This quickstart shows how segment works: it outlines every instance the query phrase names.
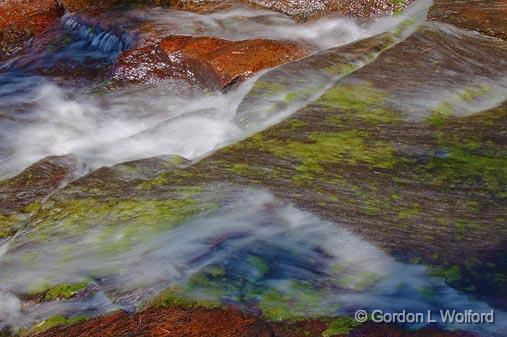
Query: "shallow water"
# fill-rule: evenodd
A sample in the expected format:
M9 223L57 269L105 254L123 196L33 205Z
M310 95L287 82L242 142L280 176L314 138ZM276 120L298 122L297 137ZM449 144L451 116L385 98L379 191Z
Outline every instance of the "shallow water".
M203 92L177 81L107 90L104 83L89 83L85 87L72 81L59 84L51 77L31 74L34 68L51 67L59 61L74 62L94 62L100 65L109 63L135 39L143 39L159 30L165 34L211 35L231 39L263 38L292 39L320 49L337 46L393 29L407 17L419 17L427 7L426 3L408 12L407 16L382 19L366 27L342 18L325 19L309 24L297 24L286 17L271 12L235 9L228 12L205 15L161 9L125 13L128 22L142 22L150 26L149 33L134 33L129 26L121 32L113 31L109 34L101 28L91 30L76 17L63 17L65 31L73 33L70 45L54 52L43 52L43 66L39 58L35 61L18 60L2 67L10 70L0 75L0 177L12 176L36 161L49 155L75 154L91 169L130 160L166 154L177 154L190 159L198 158L224 145L235 141L275 123L319 95L313 96L252 125L239 125L235 119L239 104L255 83L257 76L227 92ZM321 78L308 83L314 86L333 83ZM255 103L247 105L254 115L259 113Z
M0 82L0 179L12 176L38 160L50 155L75 154L85 166L83 174L105 165L110 166L132 160L171 154L197 161L216 150L279 122L315 100L346 75L373 62L385 50L349 51L347 72L331 73L325 71L330 64L325 62L318 67L312 62L334 52L341 46L386 32L398 43L422 26L444 36L462 53L486 53L475 45L459 45L468 37L484 43L487 39L443 25L424 23L429 1L422 1L403 15L379 20L367 26L340 18L324 19L310 24L298 24L277 13L239 7L226 12L204 15L161 9L128 12L99 26L77 16L65 16L58 33L68 37L68 43L59 49L40 51L41 59L22 56L1 65ZM276 198L267 190L214 185L201 196L201 202L218 206L176 226L159 230L155 234L142 227L134 235L128 219L118 223L93 223L93 219L80 219L80 224L91 224L85 231L77 224L75 232L69 232L63 221L48 222L43 226L24 230L0 246L0 325L28 326L55 314L92 316L120 308L134 310L169 286L177 286L181 295L197 301L207 300L227 304L257 314L272 306L281 315L314 317L353 313L357 309L370 309L422 311L449 307L487 312L491 307L451 288L440 278L430 277L426 267L399 262L338 223L329 222ZM264 38L289 39L311 47L315 53L307 59L265 71L226 92L209 92L178 81L115 87L102 77L84 81L47 74L47 70L62 63L85 62L98 70L111 65L119 53L138 41L162 34L210 35L230 39ZM494 56L483 55L487 63L468 73L468 66L449 70L415 94L409 87L398 90L389 103L395 107L411 106L406 119L422 120L444 101L465 116L497 105L507 98L506 74L492 68L483 76L476 76L494 60ZM34 303L20 296L42 287L84 280L91 280L90 290L72 300ZM504 336L507 331L505 311L496 310L496 325L446 327L480 331L485 336ZM265 93L266 83L282 89ZM445 58L445 53L435 52L434 60ZM399 70L418 80L408 68ZM304 93L288 100L293 92Z
M100 235L103 228L100 224L81 235L73 236L57 226L50 229L50 239L43 241L31 241L46 229L33 229L11 241L6 253L0 258L0 299L7 310L0 311L0 320L16 326L25 326L56 313L72 316L85 314L94 315L119 308L132 310L162 289L174 285L183 290L181 295L198 300L209 300L242 306L244 310L276 308L290 317L307 316L313 317L350 313L359 308L395 311L401 308L415 312L450 307L457 310L472 309L483 313L492 309L482 302L472 300L445 285L443 280L428 276L425 267L397 262L378 249L334 223L326 222L311 214L277 200L267 191L215 186L205 193L220 195L220 206L217 210L154 236L138 235L126 250L111 251L110 247L127 234L124 226L118 226L109 230L112 235ZM78 282L90 277L96 285L95 291L77 299L39 304L24 304L14 295L28 292L42 282L53 285L63 282ZM490 332L499 336L506 328L506 313L496 310L496 326L458 326L462 328Z

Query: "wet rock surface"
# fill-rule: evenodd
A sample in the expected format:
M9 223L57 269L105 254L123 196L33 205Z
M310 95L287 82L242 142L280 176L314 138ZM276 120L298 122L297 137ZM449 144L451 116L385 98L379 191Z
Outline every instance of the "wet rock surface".
M167 177L167 185L176 186L183 179L197 183L225 181L266 186L277 195L327 218L347 225L350 229L404 259L435 265L435 273L444 276L454 285L469 289L475 294L486 296L493 287L495 296L489 299L499 305L505 302L504 266L505 242L505 151L505 104L492 87L482 90L476 78L483 75L484 84L504 74L505 66L494 61L489 65L497 68L475 68L475 54L469 54L469 63L454 63L453 53L463 53L471 45L453 45L446 32L423 27L406 40L385 52L376 61L338 82L312 105L300 110L288 120L251 138L218 152L180 172L176 171ZM453 88L439 98L431 97L416 104L410 99L424 96L426 85L437 85L441 75L435 62L442 62L453 71ZM290 102L296 93L283 100L284 86L269 81L269 74L258 82L258 98L276 91L282 102ZM505 60L502 43L488 40L477 40L484 52ZM411 81L412 75L399 65L404 60L419 69L428 65L434 71L418 72L417 77L428 76L427 80ZM477 102L480 113L472 115L461 107L462 100ZM481 108L480 100L494 96L492 109ZM425 44L432 40L431 51ZM397 75L398 81L388 80ZM494 130L488 125L498 125Z
M227 9L237 4L237 0L208 0L204 1L200 0L177 0L175 1L170 1L169 6L176 9L195 12L200 13L207 13Z
M41 33L50 26L63 14L64 10L57 1L53 0L27 1L28 0L5 0L0 5L0 61L8 57L24 48L24 42L32 37Z
M314 19L323 16L336 15L360 18L369 18L387 14L391 14L402 10L411 1L398 1L380 0L368 1L362 0L358 1L350 0L284 0L280 1L276 0L245 0L244 2L265 8L277 10L285 14L296 17L302 20Z
M302 58L309 51L293 43L268 40L256 40L234 41L206 37L174 36L162 39L159 43L127 51L125 54L121 55L113 72L113 78L121 82L148 83L170 78L182 78L211 89L221 89L237 82L245 80L261 70Z
M486 1L482 0L455 1L449 0L436 0L429 13L429 19L452 24L462 28L478 31L483 34L507 40L507 2L503 0Z
M19 230L40 207L44 199L48 196L65 182L73 179L73 174L78 167L78 163L77 158L70 156L64 156L60 157L49 157L41 160L31 166L15 177L0 182L0 238L12 236L18 230Z
M0 328L22 327L22 333L44 336L336 336L505 336L506 271L507 99L507 48L505 41L488 38L440 23L406 20L369 37L303 57L311 52L296 43L254 39L241 40L175 35L160 40L136 38L135 29L142 20L124 26L120 17L104 24L75 14L31 45L50 67L40 68L35 57L14 59L27 74L63 77L86 78L91 84L105 79L102 75L87 77L94 69L103 74L123 52L113 72L115 80L126 85L110 89L107 82L96 86L98 102L79 99L75 91L63 94L48 84L38 121L50 120L70 134L59 141L94 164L120 151L125 152L79 178L78 160L72 156L47 157L0 185ZM497 310L498 325L463 326L471 333L430 327L409 331L392 325L356 324L349 316L358 308L437 310L452 303L459 309ZM330 12L370 16L402 6L401 2L261 2L257 3L305 20ZM178 79L211 89L231 89L166 101L173 88L155 86L167 79ZM205 16L188 24L233 27L233 20L266 22L268 16L239 9L234 16ZM0 114L2 132L23 123L33 100ZM230 3L178 1L170 5L208 14ZM214 143L210 146L184 148L170 138L154 149L152 144L175 134L178 142ZM72 143L74 136L85 138L89 133L104 140L83 151L87 144ZM170 155L120 163L133 158L156 156L161 147L164 153L187 153L192 160ZM110 128L101 128L110 121L99 117L122 111ZM2 169L17 169L6 164L10 156L1 152ZM181 137L187 131L205 135L198 139ZM92 60L90 70L78 72L85 60ZM148 105L142 98L147 94L160 104ZM249 81L255 72L280 65ZM89 2L67 2L77 10ZM211 117L219 109L223 124ZM134 94L132 100L118 100L118 96ZM139 119L120 119L134 112ZM44 51L49 43L58 52ZM142 45L126 51L136 41Z
M217 309L174 307L172 308L151 308L131 316L123 312L111 314L69 327L60 327L35 335L39 337L68 336L165 336L169 335L177 337L190 336L200 337L204 336L243 337L307 337L335 336L372 337L380 336L407 337L471 337L471 334L459 332L446 332L435 328L423 329L412 333L389 325L382 325L366 324L353 330L350 334L342 333L347 330L346 324L335 332L329 328L332 323L332 319L278 322L263 321L256 317L246 315L238 311Z

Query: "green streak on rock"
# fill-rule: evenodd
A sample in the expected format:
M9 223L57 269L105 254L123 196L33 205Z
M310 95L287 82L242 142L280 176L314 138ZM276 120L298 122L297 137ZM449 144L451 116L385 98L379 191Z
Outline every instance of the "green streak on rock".
M77 316L69 318L62 315L55 315L37 324L27 331L20 332L20 336L28 336L46 331L52 328L59 326L67 326L79 323L88 319L88 317L84 316Z
M331 322L328 328L322 332L322 337L330 337L340 335L346 335L353 331L355 327L361 325L353 319L348 317L335 317Z
M340 124L344 120L358 120L363 123L374 124L392 123L401 120L400 115L386 108L382 104L385 100L387 93L374 87L371 83L365 83L363 84L345 84L334 87L328 91L315 102L316 105L329 108L340 109L342 113L337 114L330 117L329 121L335 124Z
M45 291L43 297L43 301L51 301L56 300L67 299L71 298L88 287L90 283L90 280L85 280L79 283L67 284L60 284L50 288Z

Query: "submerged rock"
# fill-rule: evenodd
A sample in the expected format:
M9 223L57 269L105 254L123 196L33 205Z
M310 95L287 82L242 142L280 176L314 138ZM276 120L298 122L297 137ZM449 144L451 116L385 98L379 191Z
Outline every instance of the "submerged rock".
M30 166L18 175L10 179L0 182L0 238L11 236L27 222L30 216L36 212L40 207L44 199L48 196L63 183L67 180L72 179L74 171L78 166L77 158L70 156L61 156L59 157L47 157Z
M27 0L6 0L0 3L0 60L8 57L17 51L23 48L23 43L30 38L44 31L58 19L63 14L64 10L56 0L39 0L35 1Z
M474 30L483 34L503 39L507 39L507 1L503 0L467 0L463 1L447 0L435 0L433 5L430 10L429 15L429 19L452 24L462 28Z
M121 82L148 83L170 78L177 78L184 79L210 89L222 89L239 81L244 80L261 70L272 67L301 58L309 51L295 43L260 39L253 40L233 41L208 37L173 36L163 39L158 43L137 48L128 51L121 55L113 72L113 78Z

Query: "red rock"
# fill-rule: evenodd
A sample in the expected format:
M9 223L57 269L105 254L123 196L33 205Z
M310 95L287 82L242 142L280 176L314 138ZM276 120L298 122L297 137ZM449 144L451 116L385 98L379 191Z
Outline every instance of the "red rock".
M8 57L13 51L21 46L24 41L44 31L58 19L62 15L64 11L57 0L6 0L0 3L0 59Z
M205 87L215 89L224 88L238 81L242 81L261 70L272 67L301 58L308 54L308 50L296 44L289 42L257 39L253 40L232 41L208 37L173 36L164 39L158 43L130 50L121 55L113 72L113 78L122 82L151 82L171 78L185 79Z
M151 308L131 316L123 312L118 312L96 318L68 327L58 327L36 335L38 337L78 336L83 337L122 337L126 336L149 337L169 336L174 337L312 337L321 337L323 332L329 325L325 319L311 319L300 321L290 321L274 322L266 321L257 317L247 315L235 310L225 309L187 308L180 307L163 308ZM433 328L427 328L411 332L389 325L368 323L351 332L348 336L355 337L472 337L475 335L462 332L451 332Z

